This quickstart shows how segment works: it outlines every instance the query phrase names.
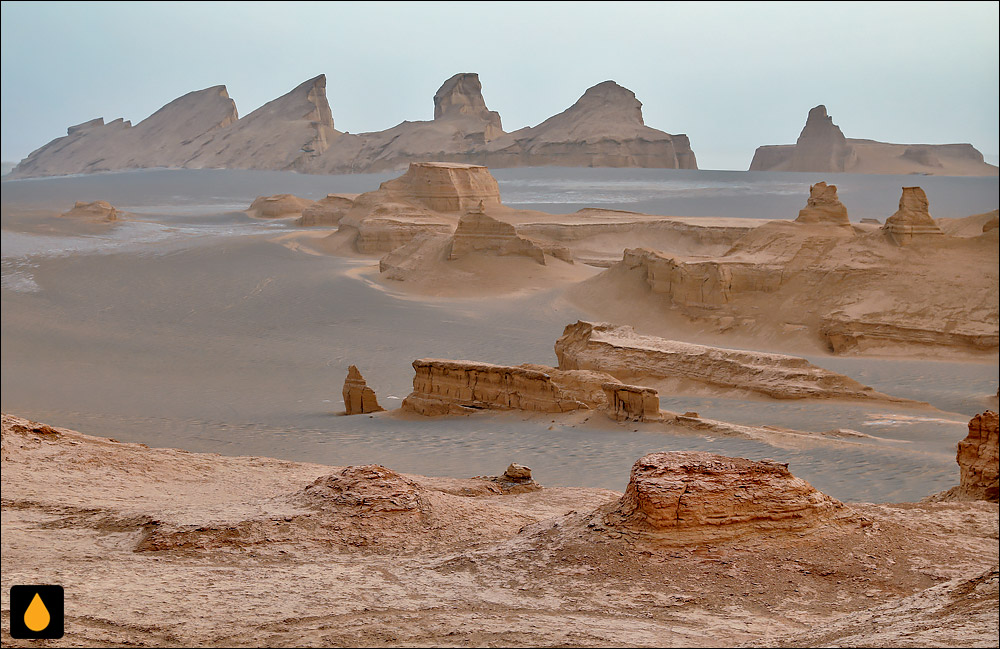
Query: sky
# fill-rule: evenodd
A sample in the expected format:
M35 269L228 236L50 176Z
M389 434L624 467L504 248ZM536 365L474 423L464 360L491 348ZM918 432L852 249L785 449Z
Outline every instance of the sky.
M142 121L164 104L190 91L225 83L242 116L322 72L327 75L327 92L337 129L354 133L387 129L405 120L432 119L434 93L444 80L459 72L478 72L487 106L500 113L505 131L535 125L572 105L586 89L609 78L632 90L642 103L646 125L671 133L687 133L702 169L747 169L757 145L794 143L812 106L822 104L848 137L903 143L971 143L996 165L1000 144L1000 3L638 2L494 3L235 2L2 2L1 39L0 158L16 162L76 124L98 117Z

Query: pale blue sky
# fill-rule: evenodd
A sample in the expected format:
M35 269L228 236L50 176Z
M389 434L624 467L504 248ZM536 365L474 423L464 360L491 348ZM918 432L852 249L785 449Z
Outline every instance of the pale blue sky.
M810 107L823 103L847 136L903 143L970 142L989 157L1000 152L998 138L1000 37L998 3L431 3L269 3L265 2L109 3L2 2L2 160L18 160L75 124L100 116L140 121L169 101L189 91L225 83L242 116L316 74L325 73L336 128L353 132L382 130L405 120L431 119L433 93L444 80L456 72L479 72L487 105L500 113L506 131L535 124L569 107L588 87L610 78L632 90L643 103L646 124L670 133L688 133L702 169L746 169L757 145L795 142Z

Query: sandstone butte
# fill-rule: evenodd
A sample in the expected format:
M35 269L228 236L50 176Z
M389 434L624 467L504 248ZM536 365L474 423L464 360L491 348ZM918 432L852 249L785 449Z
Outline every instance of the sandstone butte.
M809 111L806 123L794 145L770 145L758 147L750 166L751 171L840 172L846 173L993 176L998 175L998 167L985 162L983 155L970 144L894 144L862 139L848 139L828 114L825 106L819 105Z
M607 646L609 637L629 646L661 646L667 636L679 645L856 646L989 646L997 641L997 504L974 502L845 505L821 493L777 463L699 453L652 453L635 462L624 494L600 489L538 487L519 466L493 478L438 478L400 473L378 464L336 467L257 457L233 457L148 447L87 435L6 415L2 419L4 586L56 571L74 597L67 619L67 640L81 644L202 644L208 639L231 646L274 644L482 644L485 636L500 644ZM4 645L13 644L6 626L0 631ZM155 611L135 602L156 602Z
M641 323L654 333L692 324L736 340L774 340L806 348L819 345L836 354L864 353L984 356L998 352L998 237L992 213L942 221L949 234L930 215L925 193L918 187L904 187L898 208L881 229L865 225L845 225L841 204L830 185L813 185L809 200L796 221L770 221L744 232L721 254L663 252L649 248L626 248L618 264L568 290L569 299L598 318Z
M405 122L384 131L352 134L337 131L327 98L325 74L314 78L241 118L224 85L184 94L134 126L121 118L106 124L102 117L68 128L67 135L40 147L17 165L10 177L34 177L158 167L291 170L315 174L372 172L403 168L410 162L431 159L504 167L533 166L644 167L694 169L698 166L686 135L671 135L644 125L640 103L632 92L610 80L589 88L573 106L533 127L504 132L499 114L486 107L477 73L459 73L448 79L434 95L434 120Z
M117 221L121 215L120 211L106 201L100 201L89 202L77 201L71 209L66 212L61 214L62 217L80 217L88 219L106 221Z
M958 443L956 460L960 469L960 484L946 491L928 498L929 501L961 501L984 500L996 503L1000 498L1000 433L998 433L998 414L990 409L970 419L967 436Z
M375 392L368 385L358 369L355 365L350 365L343 387L343 398L347 415L364 414L386 410L378 404Z
M590 370L607 373L623 381L637 381L647 384L669 386L674 389L703 388L754 393L778 399L797 399L806 398L886 401L902 403L916 403L883 394L848 377L819 367L802 358L780 354L713 347L637 334L631 326L579 321L565 327L563 334L554 344L560 370Z

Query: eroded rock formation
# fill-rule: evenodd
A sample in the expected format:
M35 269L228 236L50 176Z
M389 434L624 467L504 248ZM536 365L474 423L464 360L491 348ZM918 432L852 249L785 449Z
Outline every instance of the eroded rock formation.
M802 223L815 223L850 227L850 223L847 210L838 198L836 185L828 185L824 182L820 182L810 187L810 195L805 208L801 210L795 221Z
M535 369L470 361L458 361L435 359L419 359L413 362L415 373L412 392L402 403L404 409L428 416L464 413L485 409L516 410L547 412L567 412L588 407L586 403L575 398L557 385L549 374Z
M486 167L478 165L441 162L410 163L406 173L398 178L382 183L379 188L390 198L402 198L436 212L464 212L484 206L497 206L501 203L498 183Z
M481 202L478 207L460 218L452 241L449 259L456 259L474 252L485 252L503 256L512 255L529 257L544 266L544 251L532 241L518 236L513 225L488 216Z
M898 210L886 220L883 230L899 245L905 245L919 241L932 240L944 234L929 212L929 202L924 191L919 187L903 187Z
M378 404L375 392L369 387L356 366L350 365L343 387L343 398L347 415L362 414L383 411L384 409Z
M100 118L69 128L67 135L36 150L12 171L14 178L156 167L225 168L292 170L309 173L359 173L403 168L406 164L431 159L505 167L546 165L679 168L696 168L695 158L686 135L671 135L644 125L640 103L632 92L609 80L588 89L574 106L534 127L504 133L499 114L489 110L483 98L478 74L464 72L447 79L434 96L434 120L405 122L384 131L359 134L337 132L326 96L326 77L321 74L240 119L224 85L190 93L174 101L134 127L122 119L107 124Z
M608 402L607 409L609 416L619 421L635 421L639 422L656 421L660 419L659 397L655 389L647 387L608 382L601 385Z
M325 197L302 209L300 218L295 223L303 227L322 226L333 226L338 225L343 216L353 207L355 195L329 194Z
M277 195L257 197L246 211L247 214L255 218L288 218L302 215L304 210L314 205L315 201L297 197L291 194L277 194Z
M690 544L722 541L750 534L770 534L808 531L846 512L846 507L838 501L823 494L789 472L786 464L766 460L761 462L700 452L649 453L634 464L625 494L605 519L607 524L624 533L663 543Z
M925 144L894 144L862 139L846 138L827 112L825 106L819 105L810 110L804 127L795 145L768 145L757 148L749 170L772 171L828 172L903 174L915 173L945 175L989 176L998 174L998 168L985 162L983 155L970 144L929 145Z
M820 368L801 358L778 354L728 349L698 345L638 334L629 326L579 321L566 327L562 336L555 342L555 350L561 370L587 369L608 373L623 381L664 382L680 387L707 387L756 393L779 399L822 398L903 401L881 393L846 376Z
M108 202L99 200L100 201L88 202L79 201L75 202L74 207L60 215L64 217L80 217L95 220L109 221L114 221L118 220L121 213Z
M959 491L967 497L997 502L1000 497L1000 468L1000 451L998 445L1000 438L998 431L998 413L990 410L977 415L970 420L968 436L958 443L957 459L961 473Z

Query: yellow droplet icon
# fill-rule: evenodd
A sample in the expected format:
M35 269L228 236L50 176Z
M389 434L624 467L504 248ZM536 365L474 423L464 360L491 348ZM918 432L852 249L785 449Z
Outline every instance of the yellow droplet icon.
M51 619L49 611L45 606L38 593L36 593L25 612L24 617L24 622L28 629L34 632L40 632L46 628L49 624Z

